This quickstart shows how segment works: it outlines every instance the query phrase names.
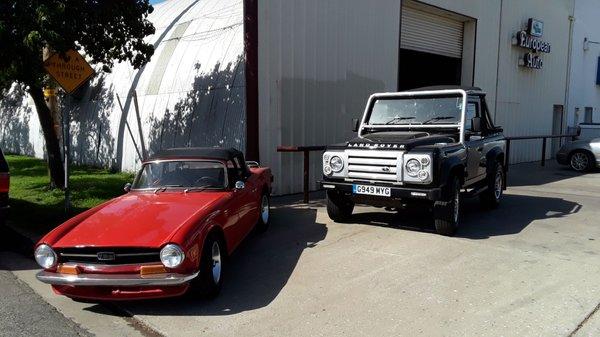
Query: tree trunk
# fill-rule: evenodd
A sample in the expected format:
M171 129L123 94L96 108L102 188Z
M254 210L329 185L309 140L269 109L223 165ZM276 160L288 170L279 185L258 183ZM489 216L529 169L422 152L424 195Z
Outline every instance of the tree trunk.
M39 120L44 136L51 181L51 186L62 188L64 187L64 169L61 156L60 145L58 137L55 131L54 125L50 110L47 106L44 98L42 88L34 85L29 85L28 91L34 102L37 112Z

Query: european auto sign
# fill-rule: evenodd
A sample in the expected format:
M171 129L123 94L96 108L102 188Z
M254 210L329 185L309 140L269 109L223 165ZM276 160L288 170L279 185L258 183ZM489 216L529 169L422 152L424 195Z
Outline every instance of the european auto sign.
M519 65L525 67L535 69L541 69L543 66L543 60L540 55L542 53L551 53L551 45L549 42L542 40L544 25L542 21L531 18L528 21L528 25L526 30L518 31L516 35L516 46L530 50L519 59Z
M67 93L71 94L94 75L94 71L84 58L76 50L68 50L65 54L55 53L48 58L44 63L44 67L48 73Z

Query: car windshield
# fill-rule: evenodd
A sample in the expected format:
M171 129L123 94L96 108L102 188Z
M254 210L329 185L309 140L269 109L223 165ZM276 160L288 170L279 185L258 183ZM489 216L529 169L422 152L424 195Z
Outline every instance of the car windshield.
M177 161L162 161L147 163L143 166L140 172L137 176L132 187L134 189L163 188L226 188L225 176L226 168L223 163L215 161L199 161L179 160Z
M371 110L367 124L372 125L399 125L432 124L451 124L455 125L461 121L461 114L463 103L463 97L460 95L446 95L442 96L436 95L437 96L407 97L392 97L378 98L374 103Z

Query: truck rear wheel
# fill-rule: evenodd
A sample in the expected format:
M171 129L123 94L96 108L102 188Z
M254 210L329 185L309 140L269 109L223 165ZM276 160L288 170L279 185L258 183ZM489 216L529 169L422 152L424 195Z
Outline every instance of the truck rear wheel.
M487 189L480 194L480 200L483 206L489 208L494 209L498 207L500 203L502 197L504 185L504 169L502 163L496 162L495 166L491 172L495 172L487 177Z
M459 223L460 207L460 199L461 183L459 177L453 177L450 183L448 191L448 196L450 200L446 201L436 201L434 204L434 222L437 234L451 236L455 233Z
M349 198L337 192L333 191L327 191L327 212L329 217L335 222L347 222L351 217L353 210L354 206L354 202Z

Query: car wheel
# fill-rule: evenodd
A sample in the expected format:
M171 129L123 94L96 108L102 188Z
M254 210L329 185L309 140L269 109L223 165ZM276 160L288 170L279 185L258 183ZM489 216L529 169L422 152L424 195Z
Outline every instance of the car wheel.
M208 236L204 244L203 251L201 257L199 274L197 278L192 281L191 290L193 294L197 297L208 299L213 299L219 294L223 281L223 275L226 259L226 250L223 242L218 235L213 234Z
M589 171L592 168L594 160L590 154L584 151L574 151L570 156L569 162L572 169L579 172Z
M333 191L327 191L327 211L329 218L335 222L347 222L351 217L354 207L354 202L349 198L343 195Z
M455 233L459 223L461 198L460 194L461 188L461 183L459 177L453 177L448 188L449 200L447 201L436 201L434 204L434 221L436 232L439 234L447 236L451 236Z
M480 200L483 206L494 209L498 207L500 203L503 194L504 184L504 169L502 164L497 161L493 170L492 169L493 174L489 175L487 178L487 188L480 196Z
M267 193L262 195L261 200L259 217L257 223L255 227L258 233L263 233L268 229L270 217L270 199Z

